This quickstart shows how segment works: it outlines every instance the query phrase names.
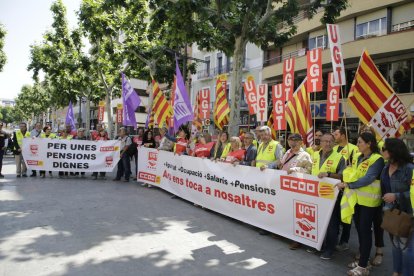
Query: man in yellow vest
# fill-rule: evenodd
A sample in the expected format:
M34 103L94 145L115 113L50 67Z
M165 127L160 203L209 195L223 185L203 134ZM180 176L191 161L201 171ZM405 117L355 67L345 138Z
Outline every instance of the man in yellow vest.
M312 169L312 175L319 177L319 178L328 177L341 180L343 171L346 167L345 161L341 154L333 150L334 143L334 139L333 135L329 133L324 133L320 139L321 149L319 152L315 152L312 158L313 162ZM331 259L337 243L339 229L341 220L340 211L340 203L342 195L341 191L336 201L328 227L325 239L325 245L324 250L320 257L322 259L327 260Z
M338 144L332 149L335 151L341 154L350 165L352 161L352 156L356 154L358 151L358 147L353 144L348 142L347 137L349 140L349 135L347 135L347 130L343 127L337 127L333 133L333 134L335 138L335 142Z
M252 162L252 166L255 166L263 170L267 168L276 169L280 163L280 161L283 155L283 149L282 145L278 142L272 139L271 134L271 129L267 126L263 126L259 129L259 133L261 140L261 142L258 148L257 152L256 161Z
M21 149L23 141L23 138L30 138L30 132L27 131L27 124L23 122L19 124L19 130L16 130L13 135L13 142L14 150L16 165L16 177L27 177L27 168L24 160L22 154L22 149Z
M313 145L307 148L306 147L306 152L308 152L312 159L314 153L319 151L321 149L321 145L320 143L322 135L324 134L323 131L319 130L316 130L315 133L314 137L314 141Z
M335 140L337 144L333 149L335 151L341 154L345 159L347 165L350 165L354 156L358 153L358 147L348 142L349 135L347 135L347 130L343 127L337 127L333 133ZM339 243L336 249L339 251L344 251L349 249L348 243L350 238L351 224L342 223L342 232Z

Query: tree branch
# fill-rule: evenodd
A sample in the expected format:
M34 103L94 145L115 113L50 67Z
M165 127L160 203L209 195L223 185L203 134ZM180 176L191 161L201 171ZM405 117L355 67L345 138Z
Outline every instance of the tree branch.
M273 0L268 0L267 5L267 7L265 13L262 17L258 22L257 27L258 25L257 29L259 29L263 27L263 26L276 11L273 7L272 4Z

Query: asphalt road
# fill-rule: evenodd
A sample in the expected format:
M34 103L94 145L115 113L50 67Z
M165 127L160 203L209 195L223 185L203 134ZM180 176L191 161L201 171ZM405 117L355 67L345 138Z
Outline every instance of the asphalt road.
M15 178L15 168L13 159L9 157L4 160L3 174L7 177L0 180L0 276L75 275L99 276L106 275L346 275L347 265L357 250L356 231L352 229L351 249L344 252L337 252L333 260L327 261L321 260L318 254L312 254L303 249L292 251L288 249L289 241L272 235L264 236L259 235L254 227L196 206L184 200L171 198L171 194L157 188L148 189L135 182L114 182L110 176L106 181L76 178L67 179L47 178ZM370 275L392 275L391 246L386 235L386 244L384 262L381 266L373 269Z

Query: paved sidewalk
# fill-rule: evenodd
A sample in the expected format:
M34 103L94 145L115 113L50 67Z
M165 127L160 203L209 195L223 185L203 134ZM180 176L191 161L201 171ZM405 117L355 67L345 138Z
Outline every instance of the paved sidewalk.
M270 236L260 236L255 228L216 213L196 207L192 204L180 199L171 199L171 194L156 188L149 189L134 182L113 182L110 177L105 181L78 178L68 179L46 178L15 178L13 158L6 158L3 172L7 177L0 180L0 276L77 275L98 276L109 275L311 275L346 275L347 267L357 249L356 232L352 230L351 250L336 254L334 260L328 261L321 260L318 255L307 253L304 249L293 251L288 249L289 242L283 238ZM391 246L386 235L385 261L381 267L374 268L371 275L392 275Z

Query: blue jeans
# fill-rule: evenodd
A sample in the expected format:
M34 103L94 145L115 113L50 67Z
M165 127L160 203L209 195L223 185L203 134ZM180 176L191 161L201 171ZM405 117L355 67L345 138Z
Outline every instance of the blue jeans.
M403 251L402 249L405 245L405 243L400 243L400 238L396 237L394 237L394 244L398 247L397 249L394 245L392 250L393 256L393 271L401 274L404 276L410 276L414 275L414 235L412 235L407 248Z

